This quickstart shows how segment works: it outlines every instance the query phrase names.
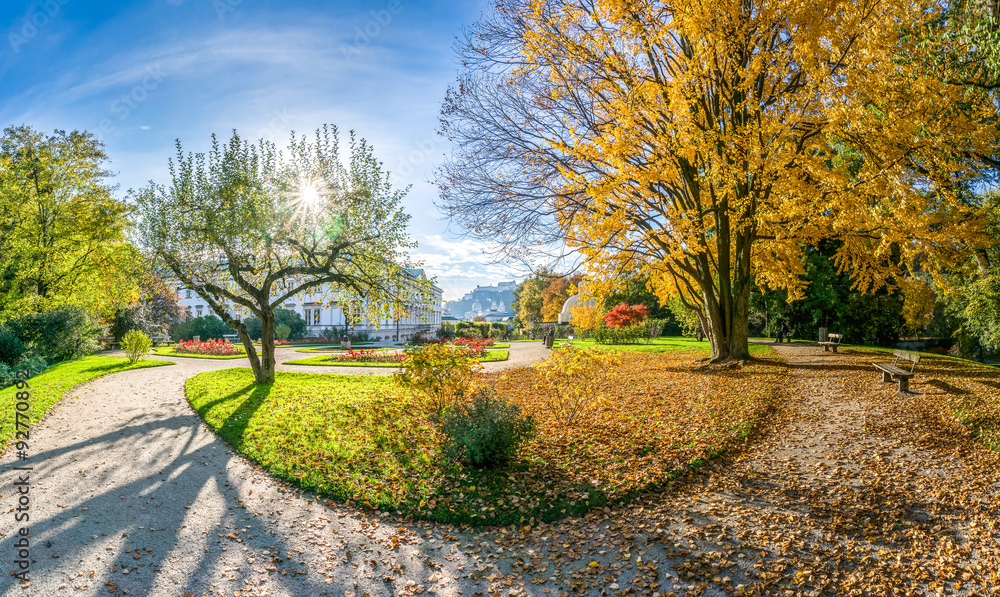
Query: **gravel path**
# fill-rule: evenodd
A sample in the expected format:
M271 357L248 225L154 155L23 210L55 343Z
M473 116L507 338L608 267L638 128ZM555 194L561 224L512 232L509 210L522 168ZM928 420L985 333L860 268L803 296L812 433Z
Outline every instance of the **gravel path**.
M35 449L32 495L33 583L23 592L7 578L0 579L3 594L90 595L364 596L429 594L446 595L700 595L757 594L816 597L831 594L897 595L934 593L929 583L953 579L941 592L961 594L995 580L1000 564L997 547L1000 458L915 417L862 359L794 344L775 347L789 367L787 402L765 434L742 451L699 470L663 495L649 494L631 504L556 523L466 532L444 525L409 523L320 502L278 483L229 449L202 423L183 397L183 382L197 372L241 365L239 361L184 360L176 366L119 373L78 388L33 432ZM13 513L0 517L0 559L13 561ZM509 366L545 355L539 344L514 345ZM0 461L6 480L0 491L11 491L10 454ZM301 356L288 349L283 361Z
M343 595L358 583L372 596L404 593L407 579L419 584L436 572L421 561L444 543L403 546L415 536L414 526L405 528L341 508L332 509L277 482L219 440L190 407L184 395L184 381L199 372L244 366L246 361L150 357L177 362L174 366L129 371L104 377L74 389L31 433L31 459L17 462L11 450L0 461L5 481L0 487L0 503L13 506L15 466L31 466L31 585L25 589L9 575L0 576L0 594L39 596L117 594L144 595ZM548 354L541 343L514 343L508 361L484 364L486 371L529 365ZM14 568L17 523L12 509L0 517L0 560L8 571ZM281 371L307 371L331 374L389 375L393 369L278 366ZM463 564L471 571L474 557L453 557L449 546L441 560L446 571ZM279 363L304 357L289 347L276 352ZM462 594L455 581L438 583L439 588ZM398 579L391 583L382 582L386 574Z

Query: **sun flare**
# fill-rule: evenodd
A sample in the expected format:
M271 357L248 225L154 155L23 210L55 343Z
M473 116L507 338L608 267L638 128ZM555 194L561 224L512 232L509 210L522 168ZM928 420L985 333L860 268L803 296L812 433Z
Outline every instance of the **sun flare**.
M321 195L318 183L314 182L306 182L301 185L299 190L300 202L304 207L316 207L320 203Z

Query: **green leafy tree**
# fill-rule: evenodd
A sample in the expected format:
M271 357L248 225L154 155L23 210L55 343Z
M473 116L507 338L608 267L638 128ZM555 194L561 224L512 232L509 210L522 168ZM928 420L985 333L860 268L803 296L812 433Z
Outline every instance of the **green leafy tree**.
M215 340L222 339L224 336L236 333L231 327L227 325L219 318L213 315L207 315L194 318L175 326L171 331L171 336L175 341L180 340L192 340L196 335L203 341L215 339Z
M141 275L139 283L140 294L138 300L129 305L117 309L110 325L110 334L121 341L126 333L132 330L138 330L149 336L169 335L167 329L180 323L184 315L179 303L177 294L164 280L154 273L146 272Z
M320 300L341 302L353 319L375 322L404 315L396 307L425 301L428 287L411 282L404 268L411 266L403 252L416 245L406 235L407 216L400 205L406 191L394 190L369 144L351 134L346 163L341 162L337 128L327 126L317 131L313 140L293 137L284 154L266 140L257 145L243 141L236 132L226 145L214 138L208 154L185 155L178 140L176 161L170 160L171 185L152 184L134 195L141 217L139 228L144 246L156 254L179 281L196 292L226 324L237 330L259 384L274 381L275 310L292 296L310 292ZM245 325L230 312L228 305L247 310L262 322L260 355Z
M47 136L26 126L6 128L0 142L0 312L10 315L46 310L65 305L83 307L97 314L108 316L117 308L135 299L139 292L134 278L139 254L126 240L130 207L112 196L115 187L108 180L111 174L104 168L107 160L103 145L89 133L57 131Z
M289 329L289 334L287 339L296 340L304 338L307 330L307 325L304 319L295 311L280 308L275 310L275 320L274 324L276 332L279 325L286 325ZM245 325L251 338L258 339L262 337L262 323L260 319L255 317L251 317L244 320Z

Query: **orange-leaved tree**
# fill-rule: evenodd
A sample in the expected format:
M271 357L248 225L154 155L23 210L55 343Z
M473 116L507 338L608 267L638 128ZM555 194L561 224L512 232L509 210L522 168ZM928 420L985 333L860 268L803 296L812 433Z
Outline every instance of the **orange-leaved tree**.
M902 59L932 52L923 35L941 21L941 4L925 0L909 2L819 0L810 4L785 0L662 0L496 0L496 11L471 30L459 48L467 70L449 93L442 111L443 132L453 141L454 153L440 171L442 204L449 215L476 233L506 243L512 254L566 242L584 255L595 293L629 271L648 276L650 289L664 301L677 296L700 317L713 347L713 360L748 357L748 301L751 284L787 289L793 299L803 290L803 253L824 239L839 241L835 262L861 292L891 285L917 257L931 271L951 263L970 245L984 242L982 221L956 189L983 174L982 155L992 155L998 139L989 91L956 83L948 62Z

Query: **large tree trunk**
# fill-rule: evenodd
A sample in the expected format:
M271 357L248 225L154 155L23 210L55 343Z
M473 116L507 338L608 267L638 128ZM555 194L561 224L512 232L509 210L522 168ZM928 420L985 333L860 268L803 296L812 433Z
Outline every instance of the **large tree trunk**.
M261 376L261 360L257 353L256 348L253 343L253 339L250 337L245 324L241 320L236 327L237 332L244 347L256 380L259 380Z
M750 358L748 342L749 304L750 287L753 282L750 267L750 244L745 237L737 235L735 245L736 250L730 255L728 242L720 242L720 261L718 277L707 278L700 281L705 328L712 347L712 357L710 362L715 363L731 359L745 360ZM704 271L711 271L709 267L704 267Z
M262 316L261 359L259 367L254 369L256 383L260 384L273 383L275 379L275 335L274 331L275 319L273 308L268 307L262 310Z

